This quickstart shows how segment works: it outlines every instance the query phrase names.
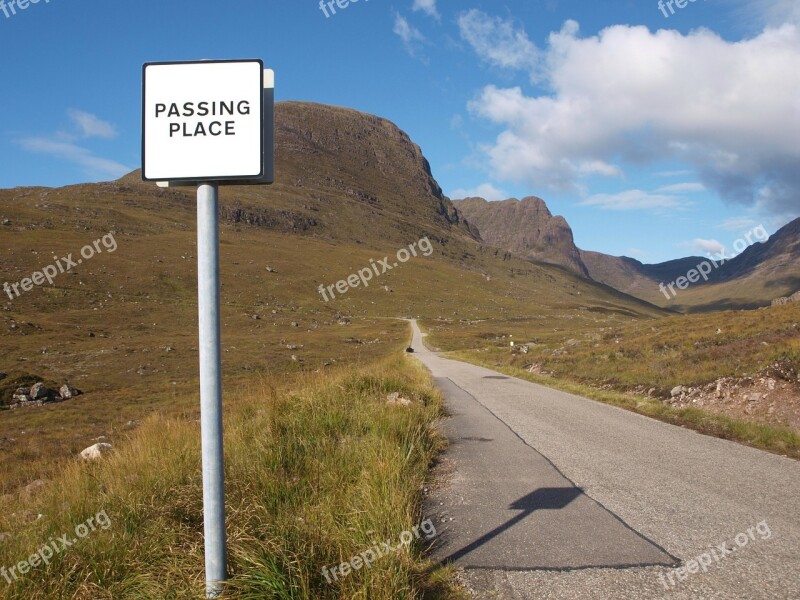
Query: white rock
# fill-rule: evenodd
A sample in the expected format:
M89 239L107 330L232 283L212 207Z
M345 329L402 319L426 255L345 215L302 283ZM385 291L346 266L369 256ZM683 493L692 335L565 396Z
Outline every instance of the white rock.
M100 458L105 453L113 449L112 445L107 443L97 443L85 449L80 453L80 457L85 460L95 460Z
M387 397L386 405L391 406L401 406L405 407L411 405L412 401L408 399L401 396L399 392L391 392Z

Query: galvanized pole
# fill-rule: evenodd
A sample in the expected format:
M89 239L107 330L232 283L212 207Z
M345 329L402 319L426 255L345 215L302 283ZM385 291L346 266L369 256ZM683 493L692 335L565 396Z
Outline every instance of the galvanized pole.
M227 577L223 443L221 379L219 264L218 223L218 183L206 183L198 186L197 197L199 339L203 494L206 583L206 598L215 598L221 593L223 582Z

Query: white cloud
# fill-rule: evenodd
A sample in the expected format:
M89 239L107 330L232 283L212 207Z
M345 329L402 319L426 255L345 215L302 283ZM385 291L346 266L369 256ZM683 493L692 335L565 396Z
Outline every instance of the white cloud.
M729 231L743 231L751 229L760 223L754 219L746 216L740 217L732 217L715 226L716 229L721 229Z
M104 138L110 138L116 136L116 128L111 124L89 113L79 110L71 109L66 112L79 133L67 133L63 131L58 131L48 136L30 136L21 138L17 142L25 151L51 156L77 165L82 167L84 174L93 178L104 179L116 179L128 173L134 169L113 160L98 156L92 151L75 143L77 139L97 137Z
M111 124L90 113L74 109L70 109L67 114L75 126L79 129L81 137L86 138L93 137L110 138L115 137L117 133L115 127Z
M623 177L623 172L618 166L613 165L601 160L591 160L578 163L577 168L578 172L583 175L601 175L609 177Z
M503 130L485 150L493 178L581 193L587 174L617 174L587 170L586 164L640 165L666 161L687 165L704 186L730 202L758 206L766 212L800 214L800 63L800 27L789 24L769 29L750 39L730 43L705 28L685 34L666 30L651 32L644 26L612 26L591 37L578 38L576 22L567 22L560 32L550 34L549 45L542 58L521 30L514 30L505 37L512 49L504 49L503 37L493 45L489 34L497 29L507 31L508 23L496 19L482 26L470 17L466 31L476 31L472 45L481 58L536 75L539 61L550 95L528 96L518 87L486 86L469 105L470 112L501 126ZM670 202L669 197L653 197L646 200L660 205ZM598 204L614 203L608 196L604 201Z
M474 188L468 189L459 188L452 191L448 196L454 199L460 199L474 197L480 197L490 201L502 200L510 198L507 192L487 182L480 185Z
M648 209L672 209L683 208L689 204L684 199L671 195L654 193L636 189L613 194L594 194L581 201L580 205L597 207L608 210L626 211Z
M19 141L22 148L28 151L53 156L81 166L85 173L93 177L116 179L134 170L115 161L97 156L89 150L75 144L42 137L28 137Z
M661 177L681 177L691 175L693 171L687 170L674 170L672 171L664 171L656 172L655 175Z
M796 25L800 25L800 4L795 0L738 0L740 15L746 23L751 23L760 26L770 25L777 26L787 23L792 23Z
M725 252L725 245L714 239L708 240L700 238L696 238L688 245L695 251L701 252L705 255L710 254L718 255Z
M527 35L524 29L516 28L513 21L491 16L476 9L472 9L459 15L458 22L461 37L469 44L480 58L491 65L508 69L525 69L535 73L539 62L540 55L539 51Z
M410 25L407 19L396 12L393 32L399 36L403 42L410 55L415 55L417 45L425 40L423 34L417 29Z
M638 259L641 261L648 259L651 255L649 253L638 248L632 247L625 250L625 255L634 258Z
M436 0L414 0L412 8L413 11L422 11L432 17L438 20L440 17L436 4Z
M694 182L687 182L683 183L680 183L663 186L657 189L656 192L669 193L696 192L701 192L706 191L706 187L702 183Z

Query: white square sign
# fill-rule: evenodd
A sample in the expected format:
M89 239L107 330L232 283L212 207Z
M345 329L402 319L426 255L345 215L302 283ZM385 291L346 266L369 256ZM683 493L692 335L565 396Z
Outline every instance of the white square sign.
M148 63L143 66L143 107L142 178L146 181L217 181L262 178L264 165L263 104L264 69L262 60L239 60L160 63Z

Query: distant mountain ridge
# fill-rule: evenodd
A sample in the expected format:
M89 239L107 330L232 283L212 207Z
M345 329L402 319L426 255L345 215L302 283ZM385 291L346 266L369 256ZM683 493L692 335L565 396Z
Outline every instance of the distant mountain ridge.
M800 217L784 226L765 242L755 242L738 255L711 268L707 284L703 279L674 295L665 294L658 286L674 282L702 263L711 261L708 257L691 256L655 264L646 264L630 257L609 255L580 249L575 245L571 229L563 217L552 215L541 198L512 199L491 203L480 197L452 201L457 210L478 229L483 240L490 244L530 260L560 265L580 275L657 305L683 311L768 306L774 298L790 295L800 289Z

